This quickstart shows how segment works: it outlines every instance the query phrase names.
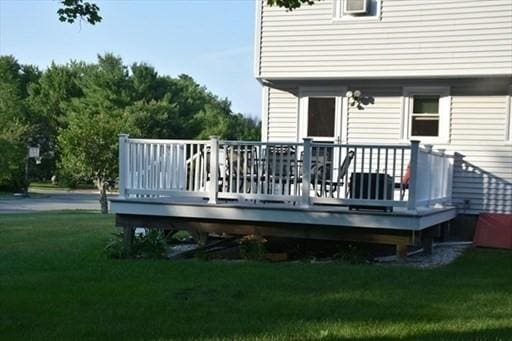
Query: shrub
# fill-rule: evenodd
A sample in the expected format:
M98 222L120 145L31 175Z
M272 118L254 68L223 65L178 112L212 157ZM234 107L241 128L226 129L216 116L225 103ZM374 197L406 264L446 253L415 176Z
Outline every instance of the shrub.
M123 233L114 233L112 238L108 240L104 249L108 257L118 259L130 257L148 259L161 259L167 257L167 242L166 237L163 231L155 229L146 229L146 233L134 236L132 254L128 255L124 247L123 238Z

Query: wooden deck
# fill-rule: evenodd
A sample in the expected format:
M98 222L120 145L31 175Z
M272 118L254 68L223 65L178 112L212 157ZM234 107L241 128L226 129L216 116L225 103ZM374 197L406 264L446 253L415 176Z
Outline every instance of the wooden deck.
M445 222L454 218L456 214L455 208L451 207L429 208L422 208L412 211L402 208L396 208L391 212L387 212L377 209L366 209L352 210L347 207L330 205L317 205L307 208L283 204L271 203L260 205L226 202L219 202L213 204L200 200L183 200L167 198L149 199L127 199L117 198L111 200L112 211L117 214L132 215L158 216L183 219L205 220L223 222L230 221L251 223L290 224L320 226L363 228L416 231L420 231L429 227Z
M391 145L356 145L316 143L307 138L302 142L279 143L208 140L202 141L129 139L126 135L120 135L120 197L111 200L112 211L116 214L118 225L124 227L127 234L131 234L134 227L185 229L198 233L259 234L263 236L370 241L396 244L402 255L405 245L415 244L418 239L431 234L433 227L455 218L456 210L450 205L451 194L452 158L441 151L434 151L430 146L422 147L418 143Z

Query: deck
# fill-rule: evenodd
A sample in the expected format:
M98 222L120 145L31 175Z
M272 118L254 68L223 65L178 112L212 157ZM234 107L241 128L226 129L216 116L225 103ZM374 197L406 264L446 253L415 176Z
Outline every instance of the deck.
M363 235L370 232L384 235L407 236L409 245L420 234L455 217L457 211L450 205L453 158L442 151L435 151L429 146L421 146L417 143L391 145L337 144L317 143L307 138L302 142L280 143L232 141L221 141L215 137L209 140L159 140L131 139L124 135L120 135L120 196L111 200L112 211L116 213L118 225L130 228L138 226L196 230L200 232L211 232L237 234L255 233L267 235L328 239L350 231Z

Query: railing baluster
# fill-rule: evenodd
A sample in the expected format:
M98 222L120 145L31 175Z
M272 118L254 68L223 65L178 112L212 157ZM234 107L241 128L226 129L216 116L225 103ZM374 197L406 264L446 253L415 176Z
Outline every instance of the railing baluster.
M363 191L364 175L364 167L365 159L364 157L365 153L365 149L363 146L362 150L361 163L361 174L359 175L360 177L359 199L362 199L363 197Z
M320 194L321 192L321 197L326 197L327 195L326 183L327 169L329 166L329 161L327 151L327 146L323 146L323 161L322 159L323 164L322 171L322 175L321 179L322 179L321 189Z
M388 173L388 156L389 148L386 147L385 150L385 154L384 173L385 182L384 189L384 199L387 200L388 200L388 187L387 183ZM393 177L392 181L393 187L392 187L394 191L394 183L395 179ZM393 199L395 198L390 198Z
M318 176L319 158L319 149L318 147L313 145L311 148L311 166L310 166L312 174L311 173L312 181L314 177L313 186L314 197L317 193L318 180Z
M377 176L376 181L376 199L379 199L380 197L380 185L379 187L380 181L380 148L377 148L377 167L376 172ZM386 185L386 181L385 179L383 180L384 186ZM383 197L384 200L386 200L386 197ZM385 173L384 176L385 178Z
M373 149L371 146L369 149L369 158L368 175L368 179L367 198L365 199L377 199L377 198L372 196L372 195L374 192L372 186L372 174L373 176L372 169L372 163Z
M285 169L286 178L285 187L286 188L285 195L291 195L291 146L288 146L287 149L287 159Z
M404 172L404 165L405 151L403 147L402 146L401 150L400 173L400 186L401 196L401 200L404 200L405 194L404 186L403 182ZM410 188L409 190L409 196L410 194Z
M336 181L336 198L339 199L340 197L340 192L341 182L343 182L343 174L341 174L341 165L343 164L342 153L342 145L338 145L340 146L337 146L338 150L337 170ZM334 166L333 169L334 171Z
M275 187L276 169L276 152L277 146L275 146L275 147L272 151L272 175L271 190L270 194L275 194Z
M247 193L248 177L247 169L248 165L248 158L247 160L248 154L248 146L246 143L244 146L244 165L242 174L242 193Z
M357 170L356 166L359 153L358 154L358 149L360 149L356 147L355 149L354 147L354 152L353 165L353 169L351 177L351 182L350 187L351 185L350 196L351 198L355 198L356 197L355 192L356 194L356 188L355 184L356 182Z

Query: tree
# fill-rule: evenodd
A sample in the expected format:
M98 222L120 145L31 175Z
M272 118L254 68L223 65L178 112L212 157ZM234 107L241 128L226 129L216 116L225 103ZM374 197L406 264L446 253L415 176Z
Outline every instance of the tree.
M41 145L43 164L32 169L31 175L40 180L49 179L50 175L57 174L59 179L68 179L67 183L94 182L100 192L101 207L105 212L107 207L106 191L117 180L118 134L122 132L149 138L181 138L185 139L204 138L215 135L228 139L259 139L259 123L238 113L233 113L230 101L218 97L186 75L181 75L175 78L159 75L153 67L144 63L125 66L120 58L108 53L98 57L97 63L72 62L65 65L52 65L42 72L31 66L19 64L13 56L0 57L0 185L18 189L26 188L28 184L24 183L24 168L28 144Z
M27 104L28 85L39 77L38 70L30 66L21 66L13 56L0 56L0 187L7 188L13 190L25 190L28 185L25 181L24 172L25 159L28 145L31 140L34 128L34 116Z
M61 0L61 8L58 9L57 13L61 22L73 23L77 20L84 20L93 25L102 21L103 18L99 15L101 9L94 3L89 1L79 0ZM320 0L266 0L268 5L273 6L281 7L291 11L300 7L305 4L311 5Z
M128 125L129 120L125 112L126 107L131 103L130 96L131 91L128 73L120 58L116 57L111 54L98 57L98 64L88 66L84 76L80 81L83 97L73 100L69 110L67 125L61 132L58 138L61 154L60 165L64 171L77 177L92 179L100 193L100 204L103 214L108 212L107 190L112 186L116 179L118 166L117 162L118 154L118 147L117 138L119 133L132 131Z
M40 154L42 157L42 163L31 173L36 177L40 179L50 179L56 172L56 162L59 157L58 145L56 140L59 130L65 128L67 121L67 110L73 98L77 98L82 96L82 91L78 83L83 65L79 63L74 63L60 66L53 63L41 76L37 82L33 82L29 87L29 91L28 104L31 110L37 118L34 128L33 138L40 147Z

